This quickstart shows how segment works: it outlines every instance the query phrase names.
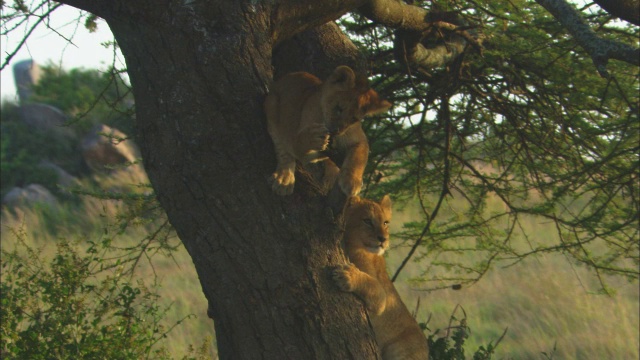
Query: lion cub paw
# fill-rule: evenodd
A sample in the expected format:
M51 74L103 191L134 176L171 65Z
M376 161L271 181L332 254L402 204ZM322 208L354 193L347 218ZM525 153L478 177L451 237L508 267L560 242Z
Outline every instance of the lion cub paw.
M328 129L323 125L316 125L308 129L309 143L310 151L322 151L326 150L329 144L329 137L330 137Z
M359 194L361 190L363 182L361 178L359 178L348 172L341 172L339 176L338 181L340 187L344 194L348 196L354 196Z
M273 190L276 194L281 195L289 195L293 193L294 186L295 182L295 177L293 172L289 170L284 169L282 170L278 170L271 175L270 182Z
M345 292L352 292L355 287L355 277L357 269L351 265L339 265L332 269L332 277L335 283L339 289Z

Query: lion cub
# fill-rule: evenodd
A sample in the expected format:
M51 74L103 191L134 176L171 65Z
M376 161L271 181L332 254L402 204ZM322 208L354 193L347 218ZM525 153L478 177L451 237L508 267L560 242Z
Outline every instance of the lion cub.
M329 159L324 151L330 148L344 154L345 159L341 166L338 181L343 192L348 195L358 194L362 185L362 178L368 157L369 146L360 122L363 117L386 111L392 105L388 101L380 99L375 91L368 88L366 78L356 77L352 69L347 66L338 66L324 83L314 76L305 72L290 73L275 82L264 104L269 133L275 145L278 165L271 179L273 191L280 195L287 195L293 192L295 180L294 176L296 160L304 164Z
M333 270L333 279L341 290L354 293L364 301L382 356L383 360L408 360L413 359L427 360L429 355L427 340L416 321L403 303L387 273L385 260L382 255L389 245L389 231L388 226L391 216L391 200L387 194L379 203L357 197L350 198L345 211L344 251L353 265L342 265Z

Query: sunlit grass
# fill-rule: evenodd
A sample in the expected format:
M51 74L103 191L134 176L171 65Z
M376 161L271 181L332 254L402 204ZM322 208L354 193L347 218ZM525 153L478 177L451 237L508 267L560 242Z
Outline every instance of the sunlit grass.
M409 262L396 285L409 309L414 310L417 298L422 297L417 320L424 322L431 315L428 326L431 331L447 328L452 310L459 304L466 312L468 324L472 331L466 343L467 354L471 354L481 345L496 341L507 327L507 333L497 349L497 359L544 359L542 352L551 354L555 348L555 359L638 359L640 293L637 281L629 283L619 278L607 278L608 284L618 292L612 296L596 294L600 287L592 273L557 254L548 254L529 258L509 268L497 268L489 272L476 284L457 290L420 291L415 289L425 285L406 281L419 276L430 259L428 254L421 263ZM10 229L23 229L30 245L42 249L43 256L54 255L56 238L97 240L105 236L112 236L120 247L139 243L148 234L148 227L134 225L118 235L113 226L116 214L124 209L119 201L83 197L80 205L60 208L55 215L42 210L3 211L1 219L2 249L11 249ZM151 281L156 276L161 285L159 290L161 307L171 306L165 320L167 327L191 314L197 316L184 321L171 331L163 345L178 359L187 353L189 345L198 346L214 337L213 321L206 316L207 304L192 262L184 247L179 246L171 257L155 256L151 262L143 261L138 265L136 276ZM523 221L525 230L532 230L532 236L551 238L555 235L551 224L538 223L533 219L527 219ZM403 212L395 211L392 231L398 231L404 221L415 220L418 215L414 208ZM391 250L388 261L390 273L394 271L407 250L406 246Z
M430 258L428 254L420 263L410 262L403 271L396 285L409 308L414 309L418 296L422 299L417 319L424 322L431 316L428 326L431 331L448 327L449 318L456 305L461 305L466 312L468 324L472 332L465 345L469 353L490 342L495 343L507 327L508 329L496 352L496 358L523 359L544 359L542 352L560 359L639 359L640 289L637 281L630 282L621 278L605 278L606 282L616 293L611 296L601 294L601 285L594 273L572 262L560 254L541 254L507 267L505 262L489 272L477 283L458 290L447 289L432 291L420 291L416 289L430 287L419 282L407 282L408 279L419 277ZM522 220L523 229L532 239L542 242L554 240L557 236L553 224L527 217ZM392 230L399 231L404 221L415 220L416 209L395 213ZM388 270L393 273L407 251L407 247L399 247L388 258ZM474 254L460 255L473 260Z
M83 195L77 202L65 204L56 209L38 207L31 209L21 208L9 210L3 208L0 216L1 246L3 250L11 251L17 248L15 232L29 246L37 249L43 260L52 259L56 252L56 243L60 238L79 244L80 249L89 247L88 241L111 240L114 247L125 248L140 244L158 224L132 224L123 230L118 224L117 217L126 211L127 206L123 201L106 199ZM160 285L157 291L160 296L158 305L161 309L169 308L163 325L167 330L181 320L187 318L172 329L160 346L165 346L174 357L180 359L187 354L190 346L199 347L204 343L214 343L213 321L207 317L207 302L202 291L191 259L177 237L169 240L179 247L167 257L165 252L151 256L149 261L144 255L137 265L132 281L143 279L148 287L157 281ZM83 188L88 192L95 191L90 189L97 182L101 189L120 191L126 186L128 191L142 193L149 190L135 186L141 180L137 174L125 174L116 180L112 177L102 177L81 183ZM210 354L215 359L215 351ZM154 249L147 253L153 255Z

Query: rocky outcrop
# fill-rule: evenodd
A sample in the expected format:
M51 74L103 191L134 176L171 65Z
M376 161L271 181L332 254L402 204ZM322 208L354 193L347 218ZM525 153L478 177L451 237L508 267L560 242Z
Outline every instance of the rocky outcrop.
M56 173L57 177L57 185L63 188L68 188L78 184L78 179L70 174L61 167L47 160L42 160L38 165L38 167L52 170Z
M125 164L134 162L140 157L139 152L135 144L123 133L117 129L104 125L97 125L85 137L81 143L81 149L82 155L87 165L94 171L107 172Z
M24 60L17 63L13 66L14 78L20 102L23 104L29 100L33 93L32 87L38 83L41 73L39 66L34 61L29 59L30 60Z
M38 204L47 206L54 208L58 205L58 201L54 195L47 189L43 186L38 184L30 184L23 188L17 187L12 188L2 199L2 204L10 207L33 206Z
M29 134L45 134L33 138L52 142L64 149L64 158L54 158L62 155L52 153L37 164L33 169L47 169L44 176L55 176L55 179L38 180L47 185L49 189L40 184L31 184L23 188L17 187L10 189L2 199L2 205L9 207L28 207L37 204L45 204L52 207L58 206L58 201L53 193L65 196L71 194L64 189L79 186L82 180L74 176L91 178L107 191L120 192L129 192L137 184L149 182L141 164L134 164L140 159L140 152L132 140L120 130L101 124L94 127L83 138L78 132L78 127L67 126L69 116L54 106L35 102L33 96L33 86L37 84L40 76L40 67L30 59L17 63L14 67L15 80L20 99L20 104L17 110L20 118L28 128ZM73 176L59 164L67 164L75 169ZM12 144L18 152L21 144ZM79 165L86 163L87 169Z
M62 111L55 107L46 104L36 103L20 105L19 111L23 122L36 131L44 132L50 135L53 140L61 138L66 139L75 139L76 137L75 133L72 128L65 125L68 119L68 118Z

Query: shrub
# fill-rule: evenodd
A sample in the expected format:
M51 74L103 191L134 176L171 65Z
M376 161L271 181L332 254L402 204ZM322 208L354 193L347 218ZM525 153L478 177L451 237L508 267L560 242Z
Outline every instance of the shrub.
M466 360L465 353L464 344L471 331L467 324L466 314L461 306L456 306L450 318L449 326L446 330L446 336L436 337L440 330L437 330L430 335L427 340L429 345L430 360ZM500 342L506 334L506 328L501 337L497 340L495 344L490 343L485 346L480 346L473 355L472 360L490 360L494 354L497 347ZM464 315L461 319L456 319L456 313L459 308ZM426 328L426 324L420 324L422 328Z
M0 347L2 358L44 359L48 358L65 359L91 358L114 359L142 359L146 358L163 359L170 357L164 347L155 346L176 324L167 330L160 322L168 309L161 309L157 304L156 284L150 287L141 280L131 283L131 278L123 274L123 265L118 261L107 262L104 257L111 250L110 241L90 242L89 248L83 252L79 250L77 245L62 239L58 241L56 254L49 264L43 260L38 250L28 246L19 232L14 232L16 247L11 251L2 250L1 304Z
M56 191L57 175L54 170L38 166L42 160L50 160L62 166L68 171L76 174L81 171L81 163L76 145L70 141L59 139L53 142L49 135L41 131L35 131L20 121L7 121L3 120L0 124L0 162L2 181L2 196L13 186L24 186L31 183L38 183L51 190Z

